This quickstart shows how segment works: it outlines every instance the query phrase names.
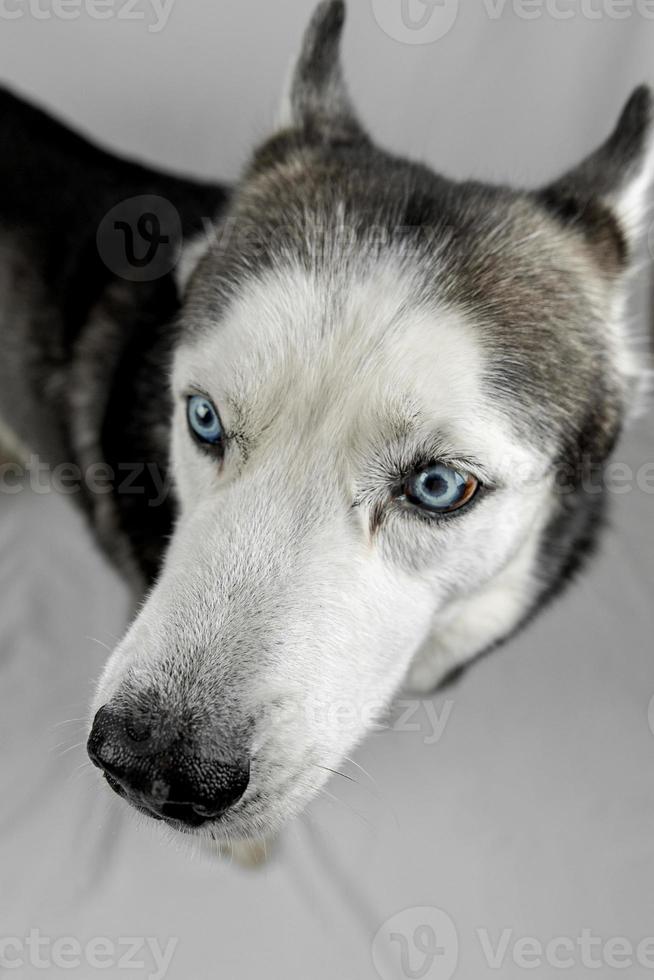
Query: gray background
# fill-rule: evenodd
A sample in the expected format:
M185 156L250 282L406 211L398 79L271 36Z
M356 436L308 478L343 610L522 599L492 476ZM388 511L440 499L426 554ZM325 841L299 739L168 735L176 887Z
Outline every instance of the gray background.
M103 787L84 756L85 713L95 678L127 615L127 595L95 551L68 500L27 491L0 499L0 937L26 937L32 928L51 938L150 937L179 940L168 977L177 980L220 978L287 980L449 979L457 951L446 929L439 934L446 952L430 966L413 947L410 972L402 969L391 930L412 943L433 906L447 913L458 935L458 978L654 976L654 970L639 964L620 970L595 947L599 968L584 967L579 950L566 972L546 964L527 971L508 955L501 970L492 969L482 953L478 930L547 942L556 936L576 940L585 928L604 940L625 936L634 944L654 933L654 740L647 714L654 687L652 648L652 495L636 488L613 497L613 525L592 571L527 632L473 670L458 688L434 698L435 709L451 711L442 737L435 744L425 704L407 723L369 738L346 770L357 782L338 779L288 830L268 864L255 872L203 856L138 820ZM452 30L432 44L408 44L382 31L369 0L351 1L344 54L352 92L370 131L388 147L423 158L446 173L535 184L581 156L607 132L632 85L654 77L653 6L586 0L586 7L559 0L560 10L577 9L572 18L518 16L509 1L498 19L488 15L499 1L462 5ZM139 0L145 20L39 19L32 12L0 25L0 65L4 80L115 149L203 176L234 177L254 142L270 130L284 77L313 3L177 0L165 29L150 33L151 7ZM140 970L24 966L7 976L147 977L153 970L148 957ZM636 470L653 456L650 413L624 440L617 457ZM398 912L403 914L373 943L378 929Z

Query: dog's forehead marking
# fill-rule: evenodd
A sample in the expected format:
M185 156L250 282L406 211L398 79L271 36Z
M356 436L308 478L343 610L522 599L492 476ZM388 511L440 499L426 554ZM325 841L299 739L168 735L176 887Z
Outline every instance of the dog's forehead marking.
M473 320L450 305L424 302L412 265L395 256L388 256L364 269L333 271L330 277L313 274L296 265L264 272L246 282L219 322L208 322L178 349L173 383L180 394L192 384L212 395L224 412L237 414L252 431L265 431L277 417L296 431L309 426L321 433L328 430L331 441L351 440L354 431L363 442L410 420L415 436L441 434L456 452L478 458L501 478L514 479L518 467L530 476L543 468L543 456L514 438L509 417L485 386L488 356Z

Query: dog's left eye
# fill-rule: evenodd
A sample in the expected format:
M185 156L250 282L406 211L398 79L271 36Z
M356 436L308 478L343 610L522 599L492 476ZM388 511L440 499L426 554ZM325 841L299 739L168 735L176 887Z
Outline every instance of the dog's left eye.
M195 439L201 443L213 446L218 446L224 438L224 433L218 412L211 400L204 396L194 395L187 399L187 417L190 430Z
M470 502L479 488L479 481L472 475L460 472L443 464L434 464L411 474L406 480L403 488L406 499L416 506L433 513L449 513L460 509Z

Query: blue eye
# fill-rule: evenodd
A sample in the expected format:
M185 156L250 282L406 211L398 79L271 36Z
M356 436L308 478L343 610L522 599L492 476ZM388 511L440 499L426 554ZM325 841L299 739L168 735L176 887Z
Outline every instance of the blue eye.
M193 395L187 399L187 417L189 426L193 435L199 442L215 446L222 442L224 434L218 413L212 402L206 397L199 395Z
M479 486L478 480L469 474L462 473L443 464L435 464L411 474L404 483L404 495L412 504L434 513L446 513L460 509L473 498Z

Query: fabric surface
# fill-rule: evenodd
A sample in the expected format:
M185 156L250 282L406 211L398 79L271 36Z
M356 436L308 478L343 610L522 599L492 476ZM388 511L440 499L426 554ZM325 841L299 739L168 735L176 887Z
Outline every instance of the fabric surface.
M631 488L611 494L611 528L590 571L530 628L470 671L459 685L429 700L396 706L390 727L371 736L320 796L277 842L267 863L254 870L197 851L137 816L109 792L86 759L87 711L93 684L129 613L128 594L97 553L80 518L64 497L32 490L0 494L0 932L6 976L167 977L171 980L382 980L523 977L531 951L532 977L654 976L654 908L654 816L653 605L654 555L652 413L625 436L616 457L631 473ZM542 6L540 19L518 17L515 4L462 5L455 26L434 44L411 44L390 37L378 25L380 3L352 5L344 55L355 98L371 130L397 150L415 153L449 173L536 182L579 157L608 131L632 84L653 78L654 22L635 12L619 21L598 1L599 15L557 19ZM19 18L2 25L0 44L5 79L117 148L198 173L234 174L252 140L267 131L272 87L280 80L312 5L185 1L174 6L164 30L151 34L145 21ZM154 942L173 956L163 967L153 955Z

